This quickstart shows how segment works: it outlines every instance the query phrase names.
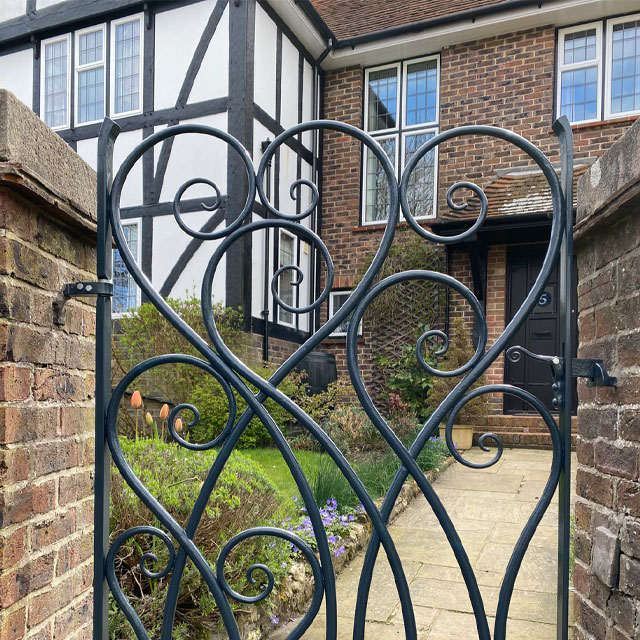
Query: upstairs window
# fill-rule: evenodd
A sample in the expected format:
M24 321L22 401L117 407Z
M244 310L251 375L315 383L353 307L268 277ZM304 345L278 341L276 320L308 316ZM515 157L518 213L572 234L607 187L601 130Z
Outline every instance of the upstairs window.
M279 237L279 261L278 268L285 266L297 265L296 252L297 240L296 236L281 229ZM278 278L278 294L282 302L291 307L295 307L295 292L293 283L296 276L294 269L289 269L282 272ZM278 305L278 323L294 326L294 314L290 311Z
M365 70L365 128L376 140L390 159L399 180L403 168L418 148L438 133L439 113L439 56L431 56ZM389 195L382 165L369 149L365 148L363 160L363 203L362 223L369 224L384 222L388 213ZM419 163L412 174L407 195L411 213L416 218L423 219L435 216L436 150L431 150Z
M105 30L103 26L76 32L76 42L75 40L76 58L75 64L76 72L76 124L84 124L101 121L104 117L105 111Z
M42 41L42 49L43 53L41 85L42 89L44 122L53 129L69 128L69 108L70 100L69 89L70 67L70 38L68 34L62 37Z
M633 15L558 30L558 46L557 115L566 115L572 124L585 123L640 114L640 15Z
M141 93L140 89L142 73L141 40L141 18L128 18L112 23L112 68L113 104L112 113L119 115L140 112Z

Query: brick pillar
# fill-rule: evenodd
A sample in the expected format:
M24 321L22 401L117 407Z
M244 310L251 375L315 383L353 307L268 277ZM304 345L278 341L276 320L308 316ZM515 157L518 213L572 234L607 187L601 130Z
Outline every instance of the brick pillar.
M640 123L636 123L590 170L578 183L578 218L576 230L576 249L578 260L579 357L602 359L611 373L619 378L616 388L590 388L581 380L578 389L579 402L577 452L578 456L574 584L577 596L575 601L576 639L625 640L640 637L640 382Z
M93 427L95 309L90 299L69 300L65 305L66 319L54 312L54 301L66 282L95 279L95 228L96 174L56 135L36 115L4 89L0 95L0 640L68 638L91 638L91 610L94 446Z

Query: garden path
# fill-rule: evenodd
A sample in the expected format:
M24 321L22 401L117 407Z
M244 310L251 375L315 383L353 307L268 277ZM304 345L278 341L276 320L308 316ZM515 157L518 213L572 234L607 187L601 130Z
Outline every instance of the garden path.
M551 460L551 451L505 449L501 460L493 467L483 470L473 470L455 463L434 483L434 487L456 526L476 574L487 612L495 612L502 577L515 543L538 499L548 476ZM467 591L453 554L437 521L426 501L418 496L398 518L390 528L408 579L415 612L419 640L477 640L477 633ZM508 640L553 640L556 636L557 492L528 549L515 585L507 630ZM367 613L366 640L401 640L405 637L400 606L390 568L382 552L376 564ZM364 553L361 553L337 578L338 640L350 640L357 589ZM323 608L304 638L308 640L323 640L325 634ZM467 459L477 461L487 459L490 455L474 449L465 453ZM576 463L574 459L572 485L574 495ZM489 622L492 634L494 620L491 616Z

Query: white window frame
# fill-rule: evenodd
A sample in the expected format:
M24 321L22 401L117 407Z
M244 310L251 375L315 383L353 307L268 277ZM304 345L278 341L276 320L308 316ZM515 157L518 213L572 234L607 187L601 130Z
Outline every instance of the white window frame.
M617 24L640 20L640 13L624 16L607 20L606 29L606 57L605 80L605 103L604 107L605 119L612 119L628 117L640 114L640 109L622 112L611 113L611 98L612 76L613 50L613 27Z
M436 218L437 213L437 201L436 192L438 181L439 168L438 164L439 156L439 145L433 148L434 158L434 195L431 215L423 216L414 216L414 220L424 220ZM404 143L407 136L423 134L424 133L433 133L435 138L438 134L438 128L434 127L416 129L412 128L410 130L404 131L401 137L401 153L400 158L402 169L404 172L405 162L406 145ZM401 209L400 215L402 220L404 219L404 215Z
M138 261L140 260L142 224L142 218L134 218L123 220L121 221L122 227L137 225L137 240L138 254L135 259ZM133 280L136 291L136 309L140 307L141 303L141 290L137 283ZM130 312L128 310L123 312L112 312L112 318L116 319L129 316Z
M293 239L293 244L294 264L299 267L297 258L298 252L298 238L295 234L280 228L278 238L277 264L275 271L281 268L280 259L281 251L281 239L283 235L285 235ZM277 313L277 323L287 327L296 328L296 314L285 309L283 309L276 301ZM290 313L292 317L292 322L289 322L281 318L281 313ZM285 274L281 273L278 277L277 288L278 296L281 300L280 283L280 277ZM295 308L295 296L296 288L293 286L294 302L291 306Z
M110 87L110 114L113 119L139 114L143 112L144 80L143 70L144 66L144 14L138 13L111 22L110 37L110 75L109 79ZM116 48L115 35L116 27L120 25L135 21L138 20L140 24L140 44L139 67L139 109L130 111L117 113L115 109L115 62Z
M377 225L386 224L387 219L366 221L367 203L366 197L367 191L367 157L371 149L364 144L363 157L362 199L363 206L362 211L362 225ZM381 140L395 139L395 151L394 166L397 177L398 172L399 150L400 135L397 133L388 134L377 136L373 139L378 143ZM383 148L380 146L381 153L386 154Z
M334 297L337 295L351 295L353 292L353 290L346 289L342 290L334 290L330 291L329 298L329 305L328 310L329 316L329 320L334 317L336 311L334 309ZM345 337L348 333L336 330L335 330L329 335L332 337ZM358 328L357 333L358 336L362 336L363 328L363 323L361 318Z
M431 132L435 135L439 134L440 111L441 55L438 53L409 59L400 62L380 65L365 69L364 82L364 121L365 129L376 141L392 138L396 138L396 147L395 164L396 176L400 176L404 170L405 142L405 136ZM437 84L435 120L423 123L406 126L406 108L407 70L409 65L436 59ZM370 73L396 67L398 84L397 90L399 114L397 118L397 124L395 128L371 131L368 126L369 114L369 93L368 88ZM367 147L363 144L362 163L360 225L365 226L386 224L386 220L366 221L367 207ZM437 211L438 157L437 146L434 150L434 188L433 207L430 215L414 217L417 220L430 220L436 217Z
M78 80L80 72L95 69L102 67L104 69L103 98L103 106L104 116L107 116L106 93L107 80L106 65L106 56L107 42L106 23L78 30L74 33L75 43L74 66L75 90L74 94L75 103L74 108L75 122L76 126L83 126L102 122L103 118L79 123L79 82ZM80 57L80 49L79 44L80 36L90 33L101 31L103 35L102 56L102 60L81 65L79 61Z
M369 95L368 86L370 73L380 71L391 68L396 68L397 72L396 81L396 118L398 123L401 117L401 93L402 89L401 84L401 63L397 63L387 64L374 67L365 70L364 99L365 131L377 136L398 131L398 126L393 128L370 130L368 125L369 105Z
M439 122L440 104L440 72L441 74L440 58L439 54L435 54L415 59L405 60L402 67L402 98L402 126L403 130L418 128L420 129L437 127ZM406 101L408 76L407 72L408 66L414 64L432 60L436 60L436 75L437 79L435 115L435 120L427 121L409 126L406 123L406 109L407 99Z
M577 121L571 121L571 125L574 125L593 122L598 122L602 120L602 81L603 74L602 69L603 65L602 56L602 22L592 22L567 28L560 29L558 33L556 58L558 63L557 65L556 94L556 116L560 118L561 110L562 73L566 71L571 71L589 67L597 66L597 93L596 118ZM585 30L596 28L596 58L591 60L587 60L576 63L565 64L564 59L564 50L565 36L569 34Z
M67 98L66 119L64 124L50 128L56 131L70 128L71 104L71 91L70 82L72 70L71 57L72 59L71 32L63 35L47 39L41 41L40 49L42 58L40 84L42 100L41 101L41 119L46 122L46 102L47 98L46 91L46 46L54 43L65 41L67 42L67 77L66 88Z

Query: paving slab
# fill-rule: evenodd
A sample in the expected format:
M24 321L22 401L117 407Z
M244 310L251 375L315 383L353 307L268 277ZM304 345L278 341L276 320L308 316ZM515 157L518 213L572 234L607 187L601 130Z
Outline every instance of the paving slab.
M455 527L475 574L492 634L504 572L514 547L544 488L551 462L551 451L505 449L501 460L489 470L475 470L455 462L433 485ZM419 640L476 640L478 636L469 594L454 553L438 521L425 498L419 494L389 529L403 564L411 595ZM555 639L557 554L557 496L543 517L525 555L515 584L510 606L507 633L508 640L550 640ZM385 554L380 551L374 572L367 610L366 640L391 640L404 638L403 617L394 579ZM337 578L338 619L338 640L351 640L358 584L364 556L362 552ZM304 637L310 640L322 640L325 636L324 604L320 613ZM466 460L481 463L494 455L475 450L464 453Z

